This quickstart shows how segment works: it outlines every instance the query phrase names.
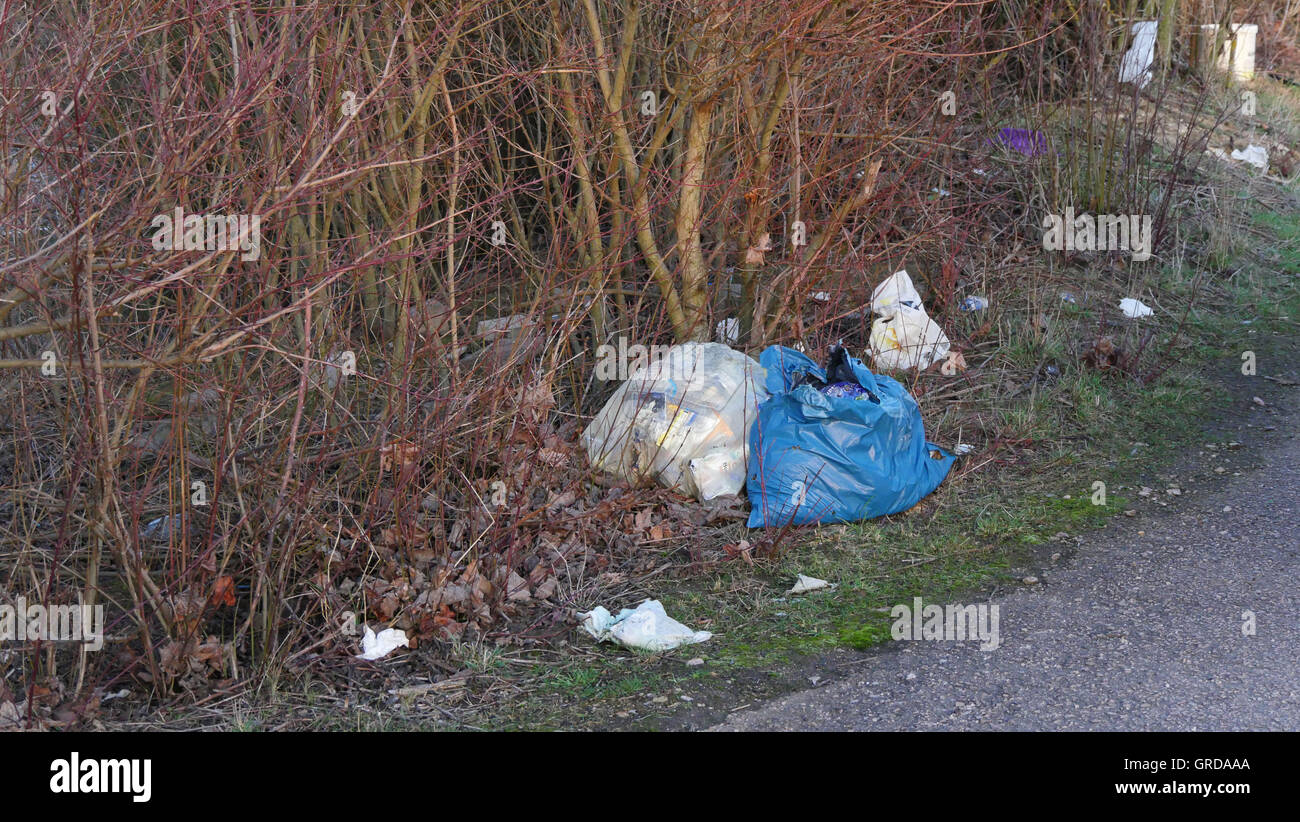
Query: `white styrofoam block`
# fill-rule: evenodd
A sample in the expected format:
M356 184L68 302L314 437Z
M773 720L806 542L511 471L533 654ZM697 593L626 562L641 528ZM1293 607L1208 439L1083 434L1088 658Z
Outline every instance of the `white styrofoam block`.
M1254 24L1232 24L1230 30L1232 35L1225 38L1214 64L1219 70L1230 73L1232 79L1239 82L1250 80L1254 78L1256 45L1258 26ZM1204 24L1199 27L1199 40L1196 50L1198 60L1203 64L1209 63L1209 52L1212 48L1218 28L1218 24Z

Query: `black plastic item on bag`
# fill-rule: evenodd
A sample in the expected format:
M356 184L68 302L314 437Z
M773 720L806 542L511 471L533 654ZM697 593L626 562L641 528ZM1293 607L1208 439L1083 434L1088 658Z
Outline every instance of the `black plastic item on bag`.
M810 371L801 372L795 378L790 390L803 385L810 385L817 390L823 392L830 386L840 383L860 384L858 377L849 362L849 353L838 343L830 348L825 370L826 378L822 379ZM863 387L871 401L880 404L880 398L868 388Z

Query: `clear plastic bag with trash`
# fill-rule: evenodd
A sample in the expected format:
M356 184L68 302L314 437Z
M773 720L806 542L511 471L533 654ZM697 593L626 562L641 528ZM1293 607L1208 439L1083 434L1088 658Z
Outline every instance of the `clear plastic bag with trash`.
M761 402L769 396L763 386L766 374L755 360L720 343L688 343L673 347L635 372L621 385L583 433L581 439L592 466L627 479L653 478L663 485L704 500L739 493L746 481L748 454L747 432Z

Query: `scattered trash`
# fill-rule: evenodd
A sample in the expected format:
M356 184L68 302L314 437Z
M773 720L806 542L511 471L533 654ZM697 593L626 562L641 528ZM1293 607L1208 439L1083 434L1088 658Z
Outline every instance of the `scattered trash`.
M1220 71L1229 72L1234 81L1245 82L1253 79L1255 72L1255 61L1258 26L1254 24L1233 23L1223 37L1218 55L1212 54L1219 27L1217 24L1203 24L1193 31L1192 53L1198 65L1205 68L1212 65Z
M738 341L740 332L740 324L738 318L727 318L717 323L717 333L720 341L728 345L733 345Z
M1225 161L1232 161L1245 162L1262 171L1267 172L1269 168L1269 155L1266 147L1250 144L1245 150L1233 149L1230 154L1219 148L1213 147L1206 149L1206 153Z
M409 647L409 640L404 630L389 628L384 629L377 634L368 625L364 627L364 632L361 642L363 652L356 657L370 662L384 657L399 647Z
M947 359L942 365L940 369L941 373L946 376L953 376L966 370L968 366L963 354L958 351L950 351Z
M350 370L355 371L355 356L350 352L337 352L331 356L322 364L325 387L330 391L335 390L344 376L348 374ZM319 380L316 381L319 386Z
M906 270L900 270L877 286L872 295L872 311L880 316L873 323L870 336L872 362L876 367L887 370L925 369L948 354L950 343L941 327L929 317Z
M786 594L802 594L814 591L833 587L830 583L824 580L799 574L796 583Z
M614 641L626 647L654 652L670 650L684 645L705 642L713 636L710 632L692 630L669 617L658 600L645 600L634 609L624 609L615 617L605 608L599 605L591 611L579 614L582 619L581 628L598 641Z
M748 522L749 528L855 521L904 511L932 492L946 477L956 457L926 441L918 405L901 384L887 376L874 374L839 346L833 347L826 370L797 350L781 346L769 346L760 357L771 397L759 407L758 417L749 434L751 461L746 488L752 507ZM829 397L819 389L828 384L852 381L871 394L866 400Z
M989 304L988 300L982 297L974 296L968 296L959 304L959 310L965 312L970 312L983 310L987 308Z
M758 243L748 248L745 257L745 263L748 265L763 265L765 258L765 253L773 249L770 233L766 232L759 239Z
M895 273L881 283L873 290L871 306L874 313L886 315L899 306L905 306L915 308L923 308L922 300L907 271L903 269Z
M958 443L953 450L958 455L964 456L974 452L976 448L973 444L963 443Z
M1134 83L1140 88L1145 86L1151 79L1150 67L1154 60L1158 21L1140 21L1132 24L1131 30L1133 38L1130 47L1123 57L1119 69L1119 83Z
M1251 143L1245 150L1234 149L1229 156L1234 160L1243 161L1252 166L1267 172L1269 165L1269 156L1266 148Z
M999 130L996 141L991 138L989 142L1007 147L1025 156L1034 157L1048 153L1048 142L1045 134L1041 131L1019 128L1007 127Z
M945 197L950 196L950 192L948 190L936 187L931 189L931 193L935 194L939 197Z
M145 539L161 541L170 541L174 535L179 535L183 529L183 517L181 513L155 519L146 524L140 531L140 536Z
M748 455L746 433L756 414L756 406L766 398L761 367L752 358L719 343L689 343L670 348L663 356L638 369L620 386L581 436L592 466L625 478L653 477L666 487L677 488L702 500L738 493L744 485Z
M1150 307L1138 300L1133 298L1122 298L1118 306L1127 318L1138 318L1152 315L1153 311Z
M1060 294L1060 299L1064 302L1072 304L1077 304L1076 297L1071 293L1067 291L1061 291Z
M832 398L839 399L870 400L872 396L871 392L854 382L846 382L832 383L818 390L825 395Z

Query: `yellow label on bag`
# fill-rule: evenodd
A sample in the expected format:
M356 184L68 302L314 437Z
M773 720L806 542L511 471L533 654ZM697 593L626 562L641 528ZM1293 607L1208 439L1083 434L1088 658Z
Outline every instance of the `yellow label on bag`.
M669 441L678 446L683 442L690 429L700 416L698 412L669 403L665 407L666 412L672 414L672 420L662 436L658 438L656 444L661 447ZM731 429L718 417L718 422L709 433L709 437L720 436L731 436Z

